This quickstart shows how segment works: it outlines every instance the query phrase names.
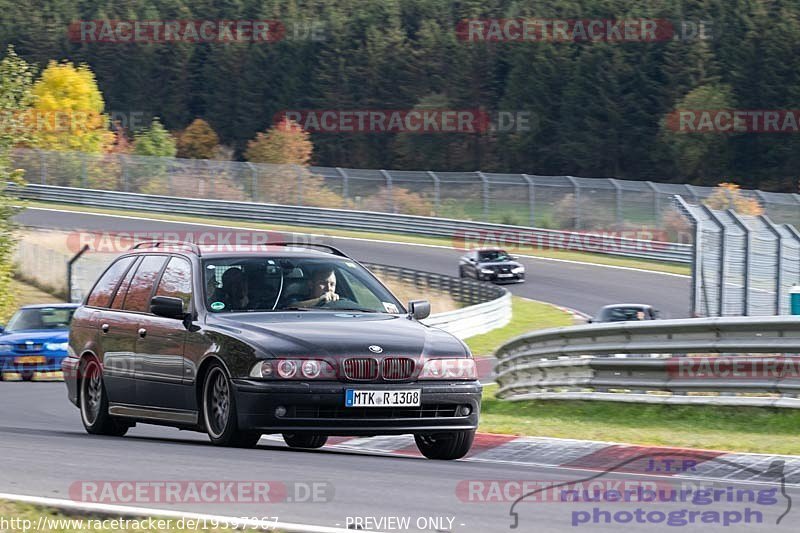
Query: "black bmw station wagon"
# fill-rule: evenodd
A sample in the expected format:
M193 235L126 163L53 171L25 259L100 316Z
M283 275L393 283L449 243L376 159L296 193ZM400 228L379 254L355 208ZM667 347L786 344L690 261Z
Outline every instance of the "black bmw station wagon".
M434 460L463 458L471 446L479 418L481 391L473 358L464 343L450 334L419 322L431 312L427 300L410 301L407 309L363 266L331 246L282 243L234 252L182 243L152 242L139 244L115 260L102 275L74 315L69 340L69 354L63 364L69 400L77 406L87 433L123 436L135 423L153 423L206 432L215 445L254 447L262 434L280 433L290 447L321 448L329 435L368 435L413 434L421 453Z

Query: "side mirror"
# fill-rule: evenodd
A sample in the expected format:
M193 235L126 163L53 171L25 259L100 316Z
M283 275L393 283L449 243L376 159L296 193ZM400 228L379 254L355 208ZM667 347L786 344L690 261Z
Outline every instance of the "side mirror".
M421 320L430 316L431 310L430 302L426 300L413 300L408 302L408 307L409 313L414 319Z
M183 319L185 315L183 308L183 302L180 298L164 296L156 296L151 299L150 311L155 315L167 318L179 319Z
M591 323L590 324L594 322L594 319L592 318L588 318L587 321L587 323Z

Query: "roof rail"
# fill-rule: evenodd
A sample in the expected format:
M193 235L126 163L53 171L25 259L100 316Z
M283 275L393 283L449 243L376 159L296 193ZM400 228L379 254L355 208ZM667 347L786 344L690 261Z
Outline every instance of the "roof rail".
M182 246L189 249L198 256L202 256L200 248L197 244L183 241L165 240L159 241L145 241L134 244L130 250L142 248L162 248L166 246Z
M324 249L337 256L350 258L346 254L337 248L329 245L317 243L299 243L284 241L278 241L276 242L271 242L263 243L263 246L280 246L304 248L305 247L316 247Z

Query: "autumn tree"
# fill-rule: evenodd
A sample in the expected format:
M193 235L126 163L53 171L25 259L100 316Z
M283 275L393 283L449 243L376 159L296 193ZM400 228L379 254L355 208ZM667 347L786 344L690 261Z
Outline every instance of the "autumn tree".
M32 93L34 100L33 111L36 124L32 144L40 149L62 151L73 151L89 153L103 153L113 141L113 135L108 128L108 116L104 114L104 101L92 71L86 65L74 66L71 62L58 63L51 61L33 86Z
M254 200L293 205L310 205L320 207L343 207L343 198L325 186L323 177L312 175L307 168L312 157L313 147L308 134L296 122L284 118L264 133L259 133L248 144L245 157L250 163L260 163L255 168L258 174L257 190L253 191Z
M177 155L182 158L203 159L212 159L216 153L216 149L219 142L219 137L210 125L204 120L197 118L179 134L177 142Z
M133 153L136 155L166 157L174 157L177 152L176 142L173 136L166 130L157 117L155 117L150 126L134 135L134 144Z
M708 198L704 202L705 205L714 210L724 210L731 209L741 215L749 215L758 216L763 214L763 208L757 199L745 196L739 185L732 183L725 182L719 184Z
M29 109L33 101L31 91L34 75L33 68L16 54L13 47L9 47L4 58L0 62L0 117L3 121L0 125L0 318L5 319L10 315L15 305L15 294L13 288L13 253L16 242L14 231L15 227L12 218L18 211L19 200L7 189L9 181L22 186L22 171L11 167L11 151L13 147L27 140L27 131L17 122Z

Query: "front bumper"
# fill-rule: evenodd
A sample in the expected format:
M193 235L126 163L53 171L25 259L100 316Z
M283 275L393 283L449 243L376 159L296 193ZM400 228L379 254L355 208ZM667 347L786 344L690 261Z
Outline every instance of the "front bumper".
M62 364L63 377L67 390L67 394L68 398L74 405L78 406L78 367L80 362L79 359L71 357L67 357L63 359Z
M327 435L356 436L438 432L476 429L478 425L482 387L478 381L458 382L422 382L389 384L326 382L288 382L233 379L239 426L242 430L257 430L266 433L293 432L313 432ZM369 407L361 408L345 407L345 391L348 387L363 390L390 390L421 389L421 408L390 407ZM286 415L278 417L275 412L278 407L286 408ZM468 406L471 412L464 416L461 409Z
M513 274L515 273L500 273L494 272L490 274L480 272L479 276L479 280L490 281L497 283L519 283L524 282L525 278L525 273Z
M62 367L62 362L67 355L66 352L60 353L59 352L51 353L15 354L6 354L0 355L0 372L5 373L45 372L52 372L61 371ZM38 362L34 363L26 362L16 362L21 358L29 358L31 357L38 357L43 358L44 362Z

